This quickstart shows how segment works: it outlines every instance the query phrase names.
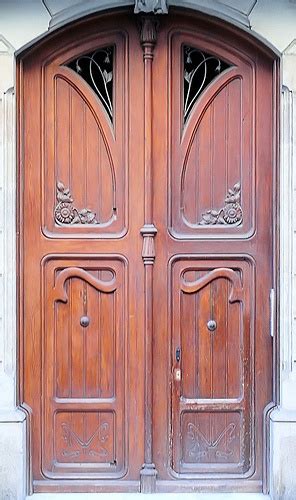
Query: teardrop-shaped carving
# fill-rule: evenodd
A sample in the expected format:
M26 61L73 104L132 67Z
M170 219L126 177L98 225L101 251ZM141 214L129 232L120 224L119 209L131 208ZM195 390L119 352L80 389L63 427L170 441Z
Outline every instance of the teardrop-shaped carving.
M198 118L198 122L189 139L182 172L180 198L182 219L187 227L200 229L211 226L230 226L234 228L241 225L243 221L242 199L242 188L246 185L243 181L242 161L243 155L243 128L241 93L242 80L238 77L231 80L214 95L210 101L206 102L203 111Z
M117 217L115 174L111 153L103 129L94 111L86 99L73 84L65 78L57 77L56 84L56 104L58 111L56 121L56 143L55 204L53 208L55 223L60 226L71 225L97 225L101 227L110 225Z

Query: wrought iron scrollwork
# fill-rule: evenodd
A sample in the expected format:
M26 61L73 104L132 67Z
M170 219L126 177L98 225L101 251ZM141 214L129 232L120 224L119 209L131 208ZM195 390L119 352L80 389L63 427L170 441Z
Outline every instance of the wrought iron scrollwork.
M66 65L80 75L90 86L98 96L112 122L113 120L113 74L114 46L100 48L90 53L82 55Z
M184 122L186 121L197 99L202 92L217 76L230 67L229 65L220 59L213 55L208 54L195 48L184 45L183 48L184 72Z

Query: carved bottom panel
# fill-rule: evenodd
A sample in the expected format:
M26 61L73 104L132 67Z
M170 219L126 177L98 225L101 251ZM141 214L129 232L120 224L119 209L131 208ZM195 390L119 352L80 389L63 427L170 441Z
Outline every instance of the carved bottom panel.
M75 469L76 464L84 464L84 467L89 469L96 468L100 464L106 467L114 467L116 464L114 445L114 412L59 412L55 414L54 422L55 436L55 470L67 469L68 472Z
M240 413L228 412L230 413L222 412L217 413L203 412L191 413L187 412L182 414L181 419L182 445L182 468L187 469L191 469L193 465L201 470L208 470L201 465L206 464L209 466L213 465L221 470L228 470L225 464L238 464L244 462L244 429L243 420Z

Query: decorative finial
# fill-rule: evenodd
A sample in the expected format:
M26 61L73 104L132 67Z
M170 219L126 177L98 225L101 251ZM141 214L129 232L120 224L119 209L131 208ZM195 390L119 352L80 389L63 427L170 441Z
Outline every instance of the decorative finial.
M151 13L151 12L155 14L166 14L168 13L168 9L167 0L135 0L135 7L134 11L136 14L139 13Z

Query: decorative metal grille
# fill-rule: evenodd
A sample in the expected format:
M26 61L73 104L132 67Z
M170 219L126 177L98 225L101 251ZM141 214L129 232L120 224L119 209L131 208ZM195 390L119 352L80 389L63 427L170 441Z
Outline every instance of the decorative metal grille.
M217 76L230 67L231 66L215 56L206 53L194 48L185 45L183 46L184 76L184 122L186 121L198 97L203 91Z
M114 54L114 46L97 49L96 51L80 56L66 65L80 75L90 86L98 96L112 122L113 120L113 82L114 72L113 68Z

